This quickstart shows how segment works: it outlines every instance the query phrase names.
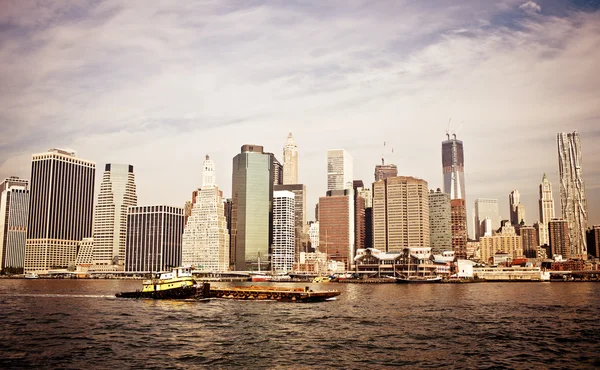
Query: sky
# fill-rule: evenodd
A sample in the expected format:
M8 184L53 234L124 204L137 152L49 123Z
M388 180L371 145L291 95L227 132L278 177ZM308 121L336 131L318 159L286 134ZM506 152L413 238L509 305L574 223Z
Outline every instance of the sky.
M376 163L396 163L400 175L424 178L432 189L442 187L441 144L448 129L464 142L466 190L469 212L478 197L499 199L502 218L508 219L508 197L511 189L519 189L528 225L538 220L538 186L545 172L553 184L556 212L560 214L556 133L579 131L583 150L583 173L588 201L589 224L600 224L600 72L600 5L595 1L451 1L134 1L0 1L0 178L11 176L30 178L31 155L53 148L73 148L79 157L97 162L97 193L105 162L134 164L139 204L164 204L182 206L201 182L202 161L207 153L215 161L217 184L230 197L232 160L244 143L262 145L280 159L287 135L291 130L299 149L299 181L307 185L307 217L312 220L318 197L326 195L326 149L344 148L354 157L354 177L370 185Z

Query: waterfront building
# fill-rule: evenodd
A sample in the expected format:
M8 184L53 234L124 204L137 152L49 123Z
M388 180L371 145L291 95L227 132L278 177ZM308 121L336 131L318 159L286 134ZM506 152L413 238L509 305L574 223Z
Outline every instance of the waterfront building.
M564 260L571 258L572 248L570 244L571 240L569 236L569 224L567 220L559 219L551 219L548 224L549 242L551 250L552 258L560 254Z
M282 185L275 185L273 188L274 191L288 191L294 193L295 231L295 256L299 256L299 252L303 250L303 240L305 239L306 229L306 214L305 210L306 204L306 186L302 184L284 184Z
M523 254L522 237L516 234L515 228L507 222L501 228L500 232L493 236L485 236L480 238L480 245L481 261L487 263L493 258L496 253L501 252L507 253L512 256L512 259L521 258Z
M0 271L14 273L21 273L24 267L24 260L27 230L29 203L29 181L12 176L0 183Z
M538 235L539 245L549 245L548 228L548 222L555 218L555 212L553 196L551 183L549 181L545 172L542 179L542 181L539 186L539 216Z
M429 196L429 213L430 235L430 246L433 254L441 254L443 251L452 249L452 232L450 199L450 195L442 192L439 188L435 191L430 189Z
M600 225L595 225L588 229L586 233L587 241L588 253L592 255L597 258L600 258Z
M320 242L319 225L319 221L315 221L313 222L309 222L309 227L308 231L310 243L312 248L317 251L319 250Z
M342 149L335 149L327 151L327 191L336 190L352 189L353 185L353 160L349 153Z
M354 254L354 239L355 235L354 228L354 198L352 189L338 190L327 191L327 196L319 198L319 251L327 253L329 259L345 264L347 270L351 269L352 261Z
M466 259L467 228L466 204L464 199L452 199L450 203L451 211L452 244L452 247L458 259Z
M229 251L230 245L225 213L225 205L222 192L215 183L214 168L214 163L207 154L204 163L202 186L195 193L195 202L192 208L192 212L184 228L182 239L182 265L190 266L199 271L229 271Z
M124 270L126 236L126 227L128 206L137 206L137 198L134 171L133 165L106 163L98 198L98 202L95 209L93 247L94 245L93 260L95 270L120 271Z
M75 152L61 149L52 149L47 152L33 155L30 187L29 210L24 266L25 272L46 272L50 269L59 269L66 268L76 261L77 248L81 240L93 236L93 216L95 168L95 163L83 159L77 158Z
M130 272L146 273L164 271L181 265L181 249L184 226L184 209L180 207L175 207L163 205L137 206L129 207L127 217L127 230L125 264L125 271Z
M385 180L386 178L393 177L397 177L398 175L397 167L395 164L391 164L385 165L382 157L382 164L380 165L376 165L374 174L375 180L376 181Z
M518 225L522 223L520 222L525 222L525 210L524 206L520 202L520 196L519 191L515 189L509 194L510 216L510 221L512 225Z
M520 235L522 239L522 243L523 251L524 256L528 258L537 258L537 250L539 246L536 229L532 226L520 226Z
M77 271L87 271L93 265L94 251L94 238L84 238L80 241L79 245L75 264Z
M231 216L232 224L231 228L232 248L230 257L234 270L269 270L269 256L272 237L271 231L273 184L274 184L273 163L274 156L269 153L265 153L262 146L254 145L242 145L240 154L236 155L233 160L232 177L232 207Z
M298 184L298 149L292 136L292 133L290 132L287 137L285 145L283 149L283 185L294 184Z
M587 207L584 182L582 175L582 154L579 133L576 131L572 133L561 133L557 134L558 153L559 165L559 178L561 199L562 217L568 223L571 252L572 256L578 258L587 258L587 251L585 233L587 226Z
M400 252L409 247L430 247L429 191L427 182L419 178L400 176L402 177L391 177L373 183L373 248L388 252Z
M500 226L500 218L498 204L498 199L478 198L475 202L475 234L478 241L481 236L491 236L495 230L497 230Z
M273 232L272 255L272 267L275 272L280 273L287 273L292 271L295 260L296 238L295 234L296 230L295 219L295 194L290 191L274 191L273 198Z

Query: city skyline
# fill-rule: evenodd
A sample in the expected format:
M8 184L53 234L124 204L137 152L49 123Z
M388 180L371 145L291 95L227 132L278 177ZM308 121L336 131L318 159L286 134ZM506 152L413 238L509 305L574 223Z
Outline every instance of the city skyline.
M298 146L299 182L307 186L307 209L311 209L326 190L326 150L343 147L354 159L354 177L370 187L374 168L380 161L382 142L395 149L386 155L386 162L398 165L398 175L425 179L431 189L443 188L439 147L451 118L450 128L465 145L465 183L468 188L467 211L471 211L476 198L498 198L501 218L508 219L507 192L517 188L529 214L528 224L534 224L539 177L547 172L555 200L559 199L555 134L577 129L581 135L589 225L600 223L600 150L594 143L600 135L594 98L600 91L592 61L597 60L600 17L593 9L572 7L574 3L510 1L488 4L466 3L457 7L449 2L430 13L432 5L425 2L403 7L380 4L367 7L358 3L345 5L323 4L310 9L295 5L232 6L225 10L218 5L199 7L189 3L176 9L182 20L209 22L202 34L194 27L159 16L163 9L116 3L77 8L70 12L53 3L37 9L20 4L0 11L0 23L6 25L0 57L6 67L0 73L6 84L0 91L0 125L6 134L0 141L0 179L15 176L30 180L31 155L56 147L77 149L78 156L98 163L130 163L136 167L139 204L183 205L200 180L198 168L205 153L209 153L219 168L215 182L223 185L224 196L231 197L231 159L245 142L262 145L282 163L281 150L290 129ZM221 41L252 56L253 67L247 70L222 52ZM289 17L289 28L270 40L260 37L264 32L274 29L279 16ZM160 25L165 41L158 41L149 21L132 27L130 17L154 18ZM185 53L214 52L216 64L204 57L188 59ZM138 41L135 47L119 37L125 31ZM256 30L229 28L233 23L252 24ZM146 60L143 68L138 68L140 55L160 55ZM320 41L301 37L314 31L323 36ZM354 28L350 33L338 19L349 20ZM374 43L357 49L362 38ZM427 29L418 28L415 18L428 25ZM61 77L60 87L53 83L57 75ZM247 43L246 32L257 43ZM96 190L102 178L96 175Z

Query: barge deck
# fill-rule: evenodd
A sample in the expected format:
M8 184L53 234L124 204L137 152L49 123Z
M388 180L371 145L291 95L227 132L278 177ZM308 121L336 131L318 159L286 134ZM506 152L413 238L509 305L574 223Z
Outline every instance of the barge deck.
M270 300L290 302L312 302L323 301L337 296L341 294L339 291L334 290L320 291L316 292L311 290L307 287L303 288L273 287L275 286L257 286L241 287L210 287L210 294L211 298L237 299L246 300Z

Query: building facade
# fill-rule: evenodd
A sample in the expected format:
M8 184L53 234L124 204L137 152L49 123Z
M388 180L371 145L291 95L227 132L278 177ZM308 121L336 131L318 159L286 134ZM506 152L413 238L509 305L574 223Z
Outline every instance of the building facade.
M477 239L483 236L490 236L493 234L492 230L494 231L500 228L500 219L499 208L497 199L479 198L475 202L475 234ZM489 218L489 228L487 223Z
M429 196L429 213L430 235L430 245L432 254L440 254L444 251L448 250L452 250L452 232L450 199L450 195L442 192L439 188L435 191L430 189Z
M391 177L397 177L398 175L397 166L393 164L391 164L387 165L383 164L383 158L382 160L382 164L380 165L376 165L374 175L375 181L385 180L386 178Z
M215 184L214 163L207 154L204 162L202 187L197 190L191 214L185 225L182 240L182 265L190 266L199 271L229 271L229 250L230 244L226 218L225 206L222 193Z
M587 239L588 253L592 255L596 258L600 258L600 225L595 225L587 230Z
M181 266L182 262L181 257L182 236L184 228L184 208L161 205L155 206L137 206L128 208L125 265L125 271L144 273L164 271L169 270L173 267Z
M463 143L461 140L457 140L455 133L451 137L448 133L447 140L442 142L442 159L444 183L444 193L450 194L451 199L466 199L464 175L464 162Z
M347 269L351 268L355 250L354 245L354 239L355 235L354 226L354 198L352 189L342 190L328 191L327 196L319 198L319 247L321 252L325 252L331 260L338 261L345 264Z
M94 229L94 241L93 262L95 269L120 271L124 270L126 238L126 228L128 207L137 205L137 198L134 171L133 165L106 163L98 198L98 202L95 210Z
M12 273L21 273L24 267L24 260L27 230L29 203L29 196L28 181L17 177L9 177L0 184L0 271Z
M539 245L537 237L537 233L536 229L532 226L520 226L520 235L522 239L522 243L523 251L524 256L528 258L537 258L537 252Z
M558 255L561 255L564 260L571 258L572 249L571 245L571 241L569 233L569 224L567 220L559 219L554 219L549 221L548 225L549 243L552 255L551 257L553 258Z
M296 240L295 231L296 233L295 214L295 194L290 191L274 191L273 198L273 225L272 266L274 272L281 273L287 273L292 271L295 260L296 252Z
M539 223L538 227L539 233L538 238L540 245L549 245L548 226L549 221L555 218L555 213L554 202L551 184L547 178L546 173L544 173L542 180L539 186Z
M429 248L430 244L429 191L427 182L417 178L400 176L402 177L392 177L373 183L373 248L388 252L402 252L405 248L414 247L425 247Z
M488 263L493 258L496 253L502 252L507 253L512 256L512 260L523 256L522 238L515 232L514 226L505 223L500 232L493 236L486 236L479 239L480 247L481 261Z
M576 131L572 133L561 133L557 134L560 191L562 214L563 219L567 221L569 229L569 234L571 250L571 256L578 258L587 258L587 250L585 233L587 228L587 206L584 182L582 174L582 154L579 133Z
M520 193L515 189L509 194L510 216L510 221L512 225L518 225L525 222L525 210L524 205L520 203Z
M349 153L342 149L335 149L333 150L328 150L327 155L327 191L336 190L353 189L353 160Z
M283 185L292 184L298 184L298 149L290 131L287 138L285 145L283 149Z
M452 199L450 203L451 211L452 246L456 257L459 259L466 259L467 229L467 217L465 200L461 199Z
M46 153L34 154L32 160L28 222L24 266L25 272L45 272L51 269L63 269L76 262L77 248L82 238L89 238L93 236L93 219L95 163L81 159L76 157L75 152L58 149L52 149Z
M240 154L236 155L233 160L232 187L232 217L230 262L234 270L270 270L269 257L272 238L272 202L274 177L273 170L273 154L265 153L262 146L254 145L242 145Z
M295 213L295 256L299 256L299 253L304 250L303 244L307 237L306 211L306 186L302 184L287 184L282 185L277 185L272 189L275 191L288 191L294 194L295 207L294 205Z

